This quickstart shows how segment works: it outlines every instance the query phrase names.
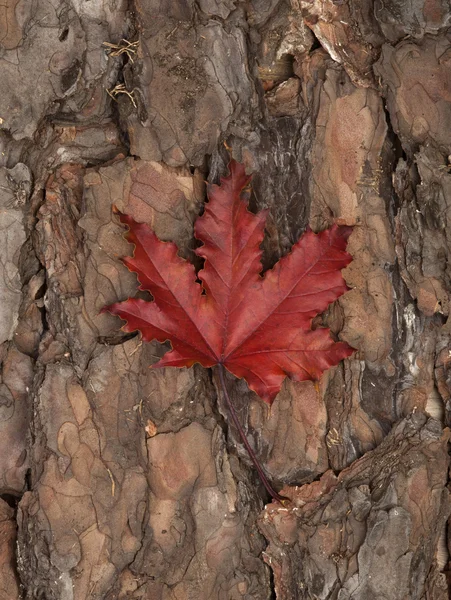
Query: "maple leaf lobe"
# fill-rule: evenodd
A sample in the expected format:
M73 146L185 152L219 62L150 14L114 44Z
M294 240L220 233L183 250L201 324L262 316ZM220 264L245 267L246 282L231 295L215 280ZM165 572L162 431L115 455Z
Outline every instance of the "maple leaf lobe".
M266 402L271 403L279 391L286 376L298 381L310 379L317 380L324 371L355 351L344 342L335 342L326 328L311 330L311 319L348 290L340 271L352 260L345 247L352 228L334 225L331 229L316 234L309 230L273 268L261 276L261 248L267 211L252 214L248 209L248 187L250 179L245 173L244 166L232 160L229 166L230 174L208 188L208 201L203 215L197 219L194 230L196 238L203 243L195 252L206 261L197 276L193 265L179 256L175 243L161 241L147 225L135 222L130 216L119 213L121 221L129 227L127 238L135 247L133 256L123 259L126 266L137 274L141 289L151 291L154 302L131 298L104 308L126 321L124 331L141 330L144 340L170 341L173 349L152 367L173 366L177 367L192 366L196 361L206 367L221 364L236 376L245 378L251 388Z

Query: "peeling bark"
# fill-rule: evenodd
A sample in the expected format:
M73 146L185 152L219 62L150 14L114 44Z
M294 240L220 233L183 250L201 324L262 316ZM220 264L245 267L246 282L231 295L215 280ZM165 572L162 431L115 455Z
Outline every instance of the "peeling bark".
M444 542L441 538L450 507L446 484L448 432L443 433L442 424L419 413L413 414L397 424L376 450L367 453L337 475L328 470L319 481L299 487L284 488L282 493L291 498L292 504L285 508L272 504L267 506L260 520L260 528L270 541L264 558L274 571L277 598L369 598L418 599L424 597L424 589L433 598L448 598L444 578L435 578L440 569L434 549L443 549ZM429 469L431 458L443 467L436 472ZM433 540L431 547L425 547L424 540Z

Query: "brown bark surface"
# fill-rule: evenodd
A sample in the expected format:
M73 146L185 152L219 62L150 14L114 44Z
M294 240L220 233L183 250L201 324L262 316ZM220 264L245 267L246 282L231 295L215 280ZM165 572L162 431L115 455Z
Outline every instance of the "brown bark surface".
M451 406L450 292L451 288L451 55L451 9L447 0L248 0L50 0L2 0L0 14L0 600L447 600L450 568L447 524L450 514L448 442ZM132 252L112 211L112 205L151 225L161 239L176 241L183 256L193 259L193 223L205 200L205 180L214 181L227 170L225 143L253 176L252 208L270 208L264 251L265 269L289 250L308 224L317 231L337 222L355 226L348 246L354 260L343 273L351 290L318 319L357 350L353 356L325 374L319 385L286 381L271 410L240 380L227 376L228 389L248 436L271 481L292 503L270 503L227 413L215 368L149 370L166 349L157 343L143 344L138 335L122 333L119 319L99 312L104 305L136 295L136 278L119 260Z

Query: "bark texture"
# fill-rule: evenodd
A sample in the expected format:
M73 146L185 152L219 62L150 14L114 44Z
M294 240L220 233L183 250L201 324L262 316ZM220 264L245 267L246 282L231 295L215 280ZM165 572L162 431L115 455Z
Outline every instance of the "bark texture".
M447 600L450 568L447 522L450 514L448 441L451 410L450 292L451 282L451 8L446 0L248 0L50 0L2 0L0 16L0 600L411 600ZM317 231L336 222L355 226L348 246L354 260L344 273L350 290L319 319L357 352L323 377L320 385L287 381L270 411L241 381L227 376L227 387L250 439L270 479L292 503L271 505L229 420L215 369L149 370L165 349L120 331L120 320L98 311L107 304L136 295L136 278L119 260L131 251L112 212L112 205L151 225L161 239L176 241L183 256L194 259L193 223L205 200L205 179L215 182L227 167L225 143L254 176L252 207L270 209L264 252L266 269L290 249L308 224Z

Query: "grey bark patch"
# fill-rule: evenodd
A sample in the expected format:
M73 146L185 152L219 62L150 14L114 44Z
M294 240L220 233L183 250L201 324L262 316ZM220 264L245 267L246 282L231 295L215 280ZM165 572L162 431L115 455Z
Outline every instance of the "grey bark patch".
M23 164L18 164L12 169L1 168L0 173L0 344L7 340L11 339L18 321L19 307L21 299L21 282L18 267L20 254L20 250L26 239L22 210L30 192L31 176L29 169Z

